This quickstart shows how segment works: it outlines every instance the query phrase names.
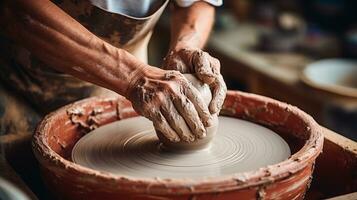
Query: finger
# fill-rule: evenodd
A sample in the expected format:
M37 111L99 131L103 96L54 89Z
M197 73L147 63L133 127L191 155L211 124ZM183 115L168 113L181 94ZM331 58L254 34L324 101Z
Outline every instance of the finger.
M205 127L208 127L212 125L212 117L208 109L206 104L203 99L200 92L191 84L187 82L184 89L184 92L188 98L193 104L195 109L198 113L199 116Z
M184 96L180 96L180 97L174 99L174 103L177 110L185 120L187 125L191 128L190 129L194 135L198 138L202 138L206 136L206 131L204 126L193 104L188 98Z
M172 51L164 58L164 62L162 68L168 70L176 70L181 72L182 73L189 73L189 70L184 60L183 60L176 54Z
M167 103L162 106L161 111L164 116L173 130L176 132L181 139L182 140L188 142L193 142L195 139L195 137L187 125L184 118L181 116L175 107L174 103L172 101L168 101Z
M176 133L169 125L167 121L163 115L160 111L156 111L156 112L151 119L156 130L160 131L166 138L172 142L179 142L180 140L179 136Z
M212 114L215 114L219 112L224 102L224 100L226 96L227 88L223 78L222 75L219 75L215 81L215 82L210 85L210 86L212 93L212 99L209 106L209 109Z
M181 72L182 73L187 73L189 72L185 63L180 59L176 57L173 58L168 60L165 64L163 68L163 69L170 70L176 70Z
M203 82L207 84L211 84L214 80L216 75L214 73L212 70L210 61L209 57L211 56L207 53L202 51L196 51L198 52L194 52L194 55L192 60L192 64L194 68L195 73L199 79Z
M221 69L220 61L217 59L211 56L208 57L208 58L210 62L211 69L215 77L218 77L216 76L220 75L220 67Z

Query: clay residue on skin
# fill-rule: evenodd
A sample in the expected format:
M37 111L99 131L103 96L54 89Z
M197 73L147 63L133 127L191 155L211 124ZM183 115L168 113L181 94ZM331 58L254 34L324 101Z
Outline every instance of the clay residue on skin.
M153 122L155 128L170 142L176 143L181 141L186 142L192 142L197 139L204 138L206 135L206 127L210 126L212 121L212 117L199 91L180 73L176 71L166 71L162 77L150 78L146 77L140 78L128 89L128 94L129 98L133 104L134 109L140 114Z
M216 134L217 129L218 125L218 120L217 115L212 115L212 118L211 123L206 125L206 135L205 137L201 137L196 140L185 140L177 142L172 142L164 137L164 134L162 133L158 130L156 130L156 132L160 140L166 147L167 148L174 150L190 150L199 149L207 147L212 140ZM212 95L208 85L198 80L194 75L188 74L184 74L185 78L196 88L207 106L209 105L212 99ZM190 130L185 130L188 131Z
M212 93L212 101L208 104L211 113L215 114L219 113L224 101L226 95L227 89L226 85L220 72L220 64L219 60L211 56L207 53L197 48L182 48L182 49L170 51L166 57L164 58L164 62L162 68L168 70L176 70L182 73L186 73L193 74L201 81L209 86Z

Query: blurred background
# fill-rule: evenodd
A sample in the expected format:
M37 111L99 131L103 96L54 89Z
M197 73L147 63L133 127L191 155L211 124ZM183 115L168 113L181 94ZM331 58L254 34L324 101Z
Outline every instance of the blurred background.
M320 124L357 142L357 5L357 1L347 0L225 0L222 7L217 8L216 21L213 31L206 47L207 51L221 61L222 73L229 89L261 94L296 106L313 116ZM168 49L170 33L169 28L169 9L167 9L157 26L149 47L149 61L151 65L159 66Z

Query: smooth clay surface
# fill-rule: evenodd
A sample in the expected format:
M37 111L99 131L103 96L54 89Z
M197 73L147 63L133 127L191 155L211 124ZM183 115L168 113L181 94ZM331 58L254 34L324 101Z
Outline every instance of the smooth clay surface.
M160 142L157 137L151 122L145 118L141 117L136 117L119 121L100 127L81 138L74 147L72 153L72 158L74 162L83 166L104 172L112 173L117 175L141 178L193 178L216 177L254 170L266 166L278 163L286 159L290 156L290 150L288 145L279 135L264 127L250 122L234 118L226 117L219 117L219 125L217 134L209 146L202 150L182 151L173 151L164 147Z

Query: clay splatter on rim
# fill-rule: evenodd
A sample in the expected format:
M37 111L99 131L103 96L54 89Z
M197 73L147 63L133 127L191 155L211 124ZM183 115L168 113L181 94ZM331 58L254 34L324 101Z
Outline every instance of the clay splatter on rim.
M283 137L288 143L292 151L291 157L283 162L256 170L217 178L187 179L141 179L115 175L108 173L104 173L77 165L70 160L71 151L75 143L86 133L102 125L121 119L137 116L130 103L124 97L110 98L89 98L66 106L46 116L38 126L33 139L33 147L36 157L39 161L45 182L49 185L50 190L61 198L72 199L84 198L88 199L105 198L109 199L121 197L145 199L160 197L186 199L195 197L204 199L214 197L223 198L243 198L272 199L276 198L289 199L302 199L311 181L315 160L322 150L323 140L320 127L311 117L295 107L266 97L235 91L229 91L222 110L221 115L245 119L268 127Z

